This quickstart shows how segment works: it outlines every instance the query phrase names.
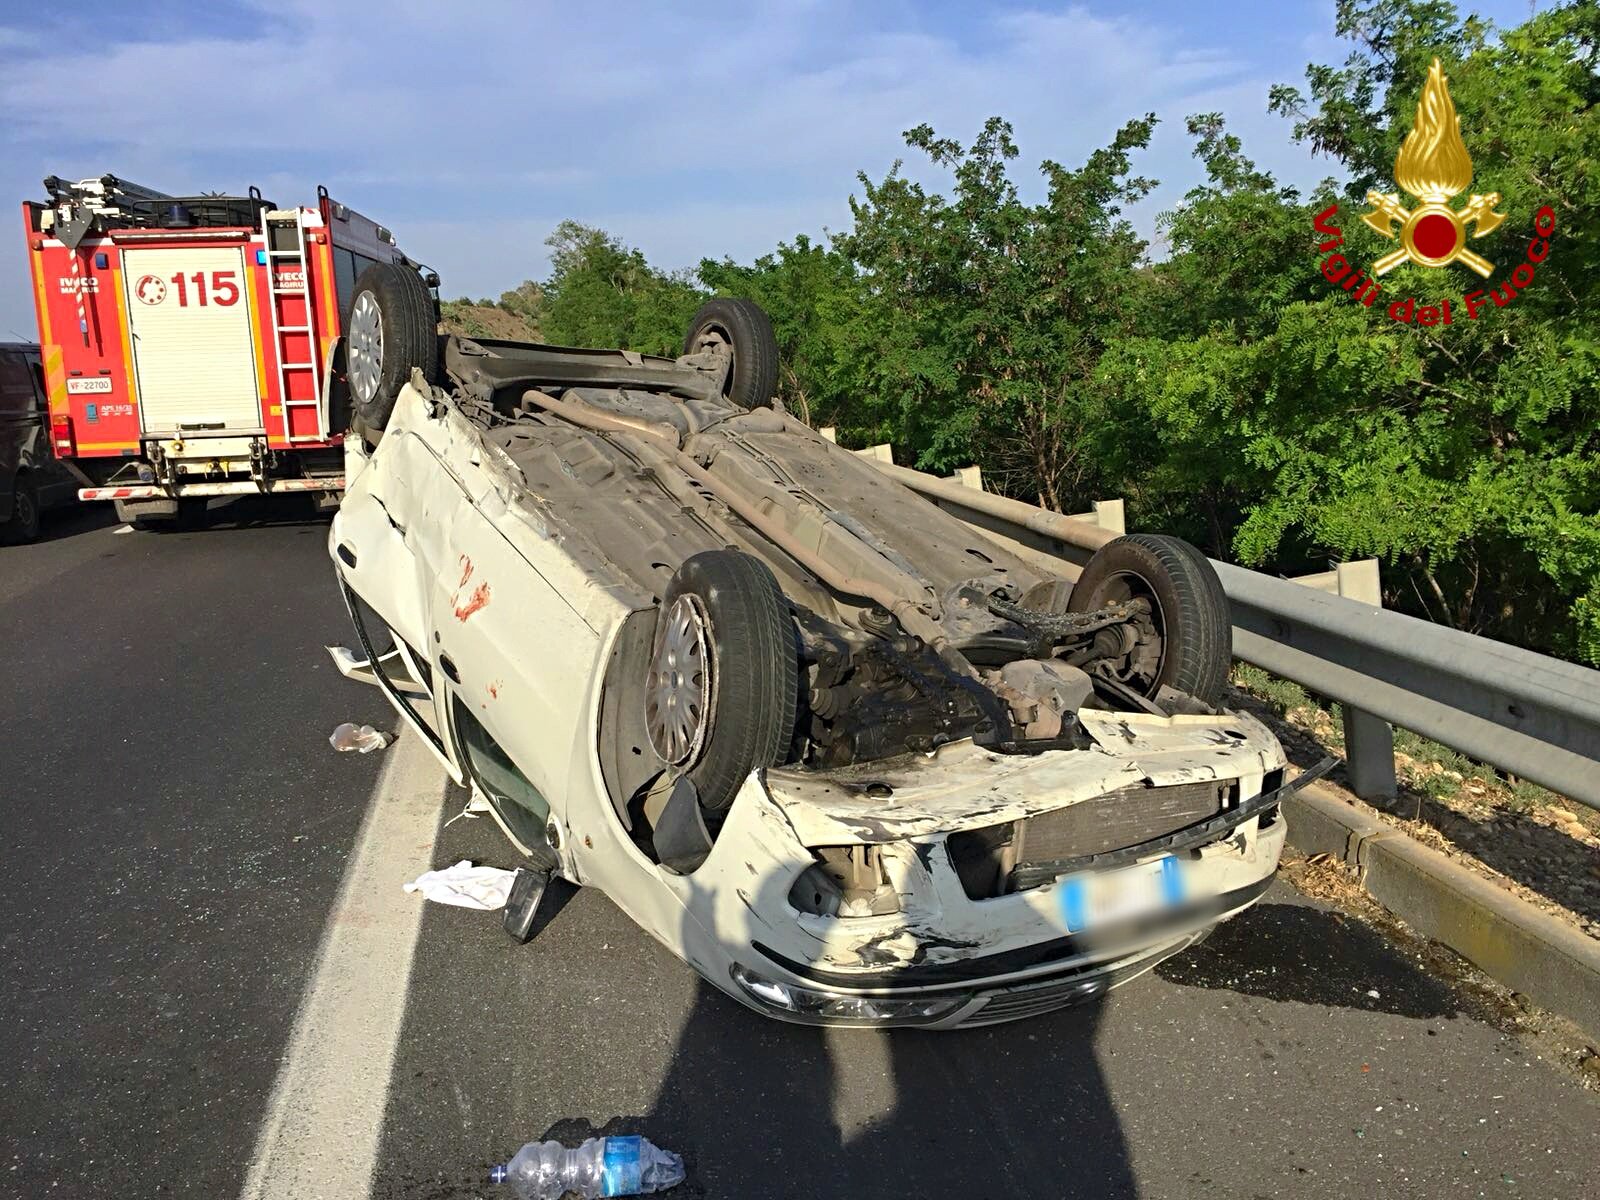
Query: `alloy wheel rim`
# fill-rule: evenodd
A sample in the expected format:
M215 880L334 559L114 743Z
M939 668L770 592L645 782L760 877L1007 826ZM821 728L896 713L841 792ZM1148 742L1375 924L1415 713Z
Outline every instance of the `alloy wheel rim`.
M359 402L370 402L377 394L383 351L383 333L381 312L370 292L363 291L356 299L352 311L350 331L348 336L347 367L352 393Z
M711 719L712 670L708 619L700 599L689 593L677 597L665 611L657 631L650 670L646 682L646 724L653 748L662 761L685 770L697 760L704 746Z

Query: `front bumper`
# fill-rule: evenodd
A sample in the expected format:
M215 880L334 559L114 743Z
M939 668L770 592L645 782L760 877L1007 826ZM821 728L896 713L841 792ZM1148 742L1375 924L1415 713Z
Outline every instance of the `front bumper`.
M1232 753L1235 765L1249 757L1252 774L1234 773L1245 799L1235 801L1219 827L1206 821L1204 839L1165 839L1092 865L1076 866L1056 880L980 899L968 894L946 844L952 830L906 832L883 821L873 832L885 874L898 898L899 911L862 917L799 912L789 897L792 883L817 860L809 847L831 844L799 831L845 830L846 825L814 811L805 816L786 779L754 773L740 793L708 859L691 876L667 878L689 917L682 945L664 937L711 982L757 1012L796 1023L955 1028L1019 1019L1095 998L1201 940L1215 925L1254 903L1272 883L1287 829L1264 777L1282 767L1281 749L1262 731ZM1066 893L1080 880L1172 856L1178 859L1183 878L1182 902L1075 932L1064 914ZM1040 780L1073 763L1036 766ZM929 763L943 786L953 769Z
M1144 921L1051 938L1001 953L951 961L915 963L869 972L831 970L823 964L797 962L758 942L730 968L731 994L754 1009L778 1019L801 1024L944 1029L973 1027L1026 1018L1093 1000L1206 938L1218 923L1253 905L1272 883L1285 831L1281 816L1273 827L1257 835L1258 850L1271 856L1272 865L1258 880L1221 895L1210 896Z
M1069 968L1040 979L994 987L972 986L886 995L836 991L813 986L798 987L771 980L750 969L736 967L729 972L742 1000L755 1009L778 1019L801 1024L944 1029L975 1027L1017 1020L1092 1001L1201 940L1209 933L1209 927L1110 961Z

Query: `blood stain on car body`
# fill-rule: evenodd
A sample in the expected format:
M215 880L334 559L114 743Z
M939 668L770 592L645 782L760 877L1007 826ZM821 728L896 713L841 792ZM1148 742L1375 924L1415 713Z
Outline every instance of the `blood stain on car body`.
M471 616L483 608L489 603L491 592L488 582L481 582L465 600L457 603L454 609L454 615L458 621L464 622Z

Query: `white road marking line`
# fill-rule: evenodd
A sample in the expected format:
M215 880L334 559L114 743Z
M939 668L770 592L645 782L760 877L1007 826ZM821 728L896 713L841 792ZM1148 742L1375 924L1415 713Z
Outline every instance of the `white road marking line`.
M132 526L128 524L125 524L112 531L115 534L127 534L133 532Z
M403 1025L411 966L425 905L403 894L400 885L429 868L446 787L436 760L418 737L405 732L389 751L325 929L315 972L303 998L241 1195L244 1200L351 1200L368 1195L381 1134L394 1055Z

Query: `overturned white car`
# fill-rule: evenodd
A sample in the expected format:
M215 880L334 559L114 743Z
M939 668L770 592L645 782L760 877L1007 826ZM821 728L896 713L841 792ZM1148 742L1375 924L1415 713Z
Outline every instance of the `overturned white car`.
M1217 710L1230 658L1226 601L1206 559L1177 539L1138 534L1110 542L1071 583L1002 548L773 406L776 354L766 316L746 301L712 300L694 320L683 358L436 337L432 303L414 272L379 265L357 283L347 350L350 392L364 436L349 439L346 494L329 542L363 650L335 652L345 672L380 684L457 780L471 784L534 869L602 889L637 922L719 988L761 1013L801 1022L958 1027L1015 1019L1095 996L1183 949L1256 900L1271 882L1283 843L1284 754L1271 732L1245 715Z

